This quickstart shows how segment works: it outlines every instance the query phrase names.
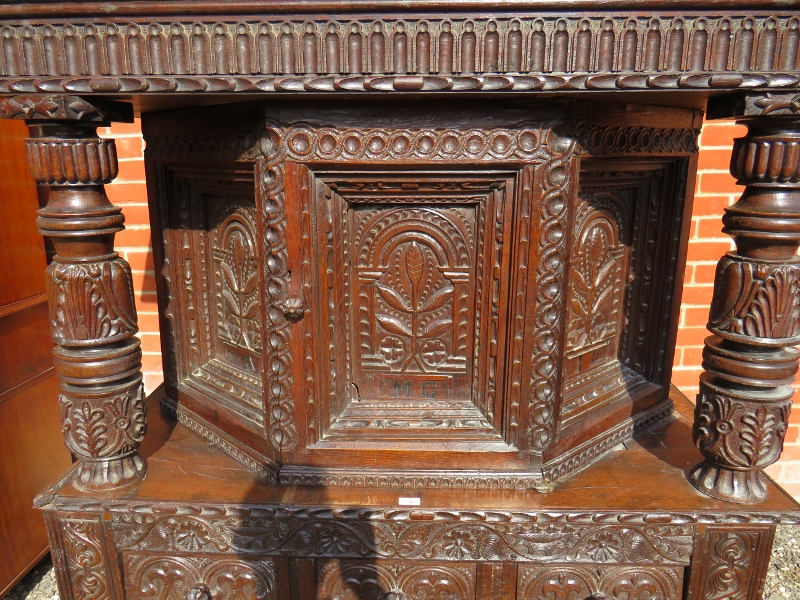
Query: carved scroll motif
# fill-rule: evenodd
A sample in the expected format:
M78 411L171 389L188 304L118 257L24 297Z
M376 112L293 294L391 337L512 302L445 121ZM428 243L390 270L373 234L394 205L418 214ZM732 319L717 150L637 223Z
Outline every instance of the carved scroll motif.
M471 600L475 598L475 565L409 565L404 563L384 562L377 564L367 564L355 562L331 561L322 564L320 568L318 591L321 597L345 600L361 600L368 598L400 600L422 598L433 600Z
M119 548L132 551L187 552L187 543L192 545L191 551L203 555L226 553L253 555L265 553L294 556L357 558L464 560L513 560L517 561L624 564L688 564L691 549L693 525L609 525L601 528L589 523L540 523L535 519L518 519L513 526L468 520L423 522L377 515L370 521L351 518L318 519L306 514L239 518L202 516L168 517L163 516L118 514L114 518L115 541Z
M269 560L246 561L230 557L217 557L210 559L184 556L178 557L139 556L134 554L124 557L125 582L127 593L138 599L147 600L183 600L191 596L191 590L206 586L210 598L229 600L277 600L279 596L275 565ZM186 540L191 540L191 531L185 531Z
M92 520L61 519L57 521L59 525L65 554L72 597L76 600L103 600L109 596L113 584L110 579L105 562L105 551L102 540L103 533L101 522Z
M521 600L537 600L541 599L566 600L581 598L648 599L669 599L678 598L683 578L681 571L677 569L638 567L625 567L608 569L573 566L561 566L535 567L521 566L520 571L517 598Z

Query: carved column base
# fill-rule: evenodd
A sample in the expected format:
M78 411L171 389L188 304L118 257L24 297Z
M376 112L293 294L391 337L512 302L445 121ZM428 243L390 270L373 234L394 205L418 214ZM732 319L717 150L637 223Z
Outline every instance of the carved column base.
M77 482L79 486L92 489L102 489L124 485L138 480L145 475L146 465L144 459L135 451L144 436L146 425L145 397L140 373L115 385L93 387L90 391L68 384L62 384L59 399L62 415L62 431L67 447L81 457Z
M693 486L706 495L726 501L745 504L762 502L766 498L767 486L766 477L758 470L734 470L720 466L709 460L706 460L692 468L689 479Z
M766 499L767 481L761 469L775 462L780 455L793 396L793 388L787 385L764 389L737 389L726 385L705 372L701 377L700 392L697 397L693 436L706 459L691 470L688 480L700 491L710 496L727 501L745 504L757 503Z

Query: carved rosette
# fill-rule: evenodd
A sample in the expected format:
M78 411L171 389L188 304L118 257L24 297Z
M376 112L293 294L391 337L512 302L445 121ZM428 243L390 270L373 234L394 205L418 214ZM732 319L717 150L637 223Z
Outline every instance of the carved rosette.
M794 381L800 354L794 347L800 343L800 260L795 256L800 240L800 118L790 115L774 115L769 103L748 101L748 118L740 120L748 126L748 135L735 141L730 171L746 189L740 199L726 211L723 230L734 238L737 251L726 254L718 264L708 326L713 335L705 340L703 369L695 414L694 439L706 459L691 471L690 480L702 493L738 503L757 503L766 497L766 480L761 470L779 459L791 407Z
M47 284L55 369L60 378L62 430L66 444L79 460L78 482L82 487L98 489L120 486L138 479L145 474L145 462L136 452L146 430L145 403L141 371L141 355L130 267L113 249L115 233L122 230L124 218L120 210L109 202L103 186L117 175L117 158L113 140L99 139L96 133L97 124L62 121L29 121L32 136L27 143L28 163L34 179L50 188L48 205L39 212L38 225L42 234L53 239L57 253L47 271Z

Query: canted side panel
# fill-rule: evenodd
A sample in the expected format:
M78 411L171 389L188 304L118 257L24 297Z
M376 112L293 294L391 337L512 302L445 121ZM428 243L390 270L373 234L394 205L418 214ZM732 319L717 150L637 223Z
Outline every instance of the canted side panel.
M667 335L670 327L670 300L663 297L675 278L675 257L679 238L684 189L680 182L685 174L685 161L677 160L601 167L592 164L589 171L582 173L580 190L577 199L568 288L567 322L561 428L569 427L591 413L660 388L662 397L667 393L661 380ZM665 229L672 235L661 235Z
M257 462L267 463L272 450L266 439L262 380L263 362L262 294L258 218L255 203L255 185L252 165L213 166L182 163L158 166L156 171L163 254L162 274L167 288L166 309L174 364L168 375L177 392L174 405L180 417L197 431L219 431L212 441L224 438Z

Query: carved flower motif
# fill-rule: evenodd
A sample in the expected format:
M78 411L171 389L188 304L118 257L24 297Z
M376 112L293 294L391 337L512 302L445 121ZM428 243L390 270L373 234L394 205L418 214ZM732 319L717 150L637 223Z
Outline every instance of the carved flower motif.
M611 532L601 532L588 542L588 551L593 560L600 562L606 562L615 558L620 555L620 543Z
M387 336L381 341L380 350L387 364L392 364L397 362L402 358L405 348L403 342L395 336Z
M447 350L443 342L437 338L432 340L429 340L423 344L422 349L423 358L424 358L426 362L432 365L437 365L443 361L447 355Z
M444 537L444 547L447 555L453 558L461 559L472 553L473 547L471 536L468 532L463 532L455 531L448 534Z
M200 549L208 543L206 532L202 526L192 522L183 522L178 527L175 534L176 544L187 550L196 550Z
M319 538L320 545L323 552L330 553L334 555L338 555L346 552L352 541L348 538L347 534L335 528L326 528L321 531Z

